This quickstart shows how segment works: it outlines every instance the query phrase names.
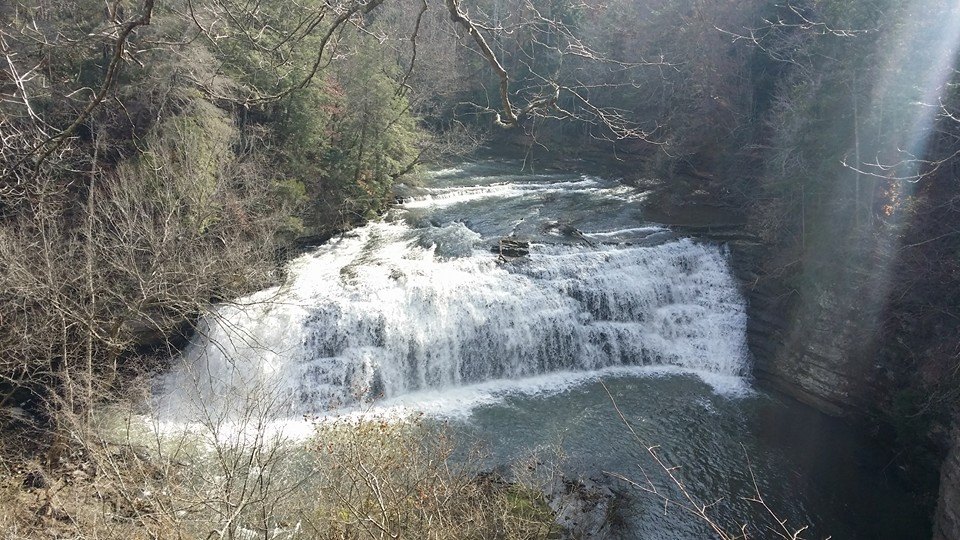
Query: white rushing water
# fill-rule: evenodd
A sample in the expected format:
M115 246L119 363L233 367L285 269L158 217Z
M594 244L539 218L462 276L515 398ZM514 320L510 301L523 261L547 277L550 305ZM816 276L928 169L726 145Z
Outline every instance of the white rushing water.
M457 221L415 226L397 217L365 226L291 262L287 284L220 307L215 316L207 318L176 368L165 377L163 402L168 410L177 410L190 401L227 404L259 389L279 398L290 416L314 414L370 400L411 405L427 393L468 387L487 396L497 388L558 386L598 370L664 366L730 378L746 375L745 307L720 246L678 239L657 245L540 244L535 237L530 256L504 264L489 250L493 236L480 233ZM586 193L595 198L623 193L622 185L603 190L595 180L565 182L440 186L404 205L399 213L460 205L469 219L473 200L529 196L538 213L560 193ZM645 227L597 230L595 240L665 230L647 223Z

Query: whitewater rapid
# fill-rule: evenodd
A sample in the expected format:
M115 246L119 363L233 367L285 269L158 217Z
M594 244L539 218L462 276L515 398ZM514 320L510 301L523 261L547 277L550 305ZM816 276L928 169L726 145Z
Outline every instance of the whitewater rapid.
M748 371L745 306L721 246L686 238L675 238L661 225L625 221L642 194L616 182L587 177L539 175L479 176L457 169L439 172L386 218L354 230L291 262L285 284L221 306L201 322L196 337L162 381L162 402L168 413L183 412L189 403L218 403L231 408L255 395L265 395L291 418L372 405L449 409L486 402L503 391L551 391L602 373L656 373L693 372L716 384L741 386ZM505 235L517 235L531 242L530 255L506 263L490 250ZM557 222L577 234L558 239Z

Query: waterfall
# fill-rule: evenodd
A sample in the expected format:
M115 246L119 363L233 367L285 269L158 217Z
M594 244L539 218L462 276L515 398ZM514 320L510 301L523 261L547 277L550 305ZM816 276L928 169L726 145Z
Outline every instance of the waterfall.
M735 376L746 375L745 306L720 247L685 238L655 244L532 243L530 256L509 262L498 261L483 236L460 222L419 226L399 218L367 225L291 262L287 284L222 306L202 321L196 337L164 383L171 393L190 386L205 399L220 399L263 384L279 392L291 414L312 414L370 399L391 398L419 391L445 389L501 379L511 380L560 372L582 372L620 366L672 366L707 373ZM436 188L435 194L415 199L411 206L420 207L433 197L448 206L451 198L511 196L518 190L494 185L486 195L480 185L464 189ZM591 182L546 185L541 191L597 189ZM656 232L663 228L642 226L628 231ZM603 231L596 238L617 238L617 231Z

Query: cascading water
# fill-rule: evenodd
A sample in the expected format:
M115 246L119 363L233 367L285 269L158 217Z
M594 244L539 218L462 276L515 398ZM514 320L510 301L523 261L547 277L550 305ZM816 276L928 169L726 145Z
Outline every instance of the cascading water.
M563 469L604 484L617 477L657 482L658 469L635 438L650 442L690 494L700 501L724 501L715 506L717 523L748 524L757 519L756 492L790 524L808 525L811 537L914 539L925 527L906 516L923 516L914 499L890 484L889 455L870 455L871 442L859 438L848 426L762 390L752 390L746 380L745 307L720 246L678 237L667 228L644 221L643 192L616 182L570 174L516 175L517 164L478 163L433 174L424 188L398 187L402 203L383 220L364 226L291 262L286 284L221 306L198 326L197 337L158 384L153 422L179 448L214 440L228 450L269 440L306 440L316 435L314 416L340 418L343 414L403 419L412 411L450 418L458 435L491 449L491 467L511 467L540 448L561 449L569 458ZM660 497L623 498L624 537L700 539L714 534L707 524L679 511L665 512ZM530 255L502 262L492 250L504 236L530 240ZM631 421L632 430L624 429L620 413ZM638 479L638 466L654 474ZM297 461L296 451L281 458Z
M509 380L560 372L584 372L619 366L670 366L726 376L745 376L745 308L720 247L672 236L666 229L651 225L638 227L635 201L643 195L626 186L587 177L486 175L456 170L436 174L428 187L409 197L384 221L371 223L292 262L287 284L224 306L202 323L196 339L184 353L180 366L166 377L167 401L175 401L192 392L208 402L246 394L253 387L265 387L280 396L291 414L311 414L363 400L395 397L423 390L441 390L494 380ZM511 234L532 240L530 256L506 262L490 251L500 237Z

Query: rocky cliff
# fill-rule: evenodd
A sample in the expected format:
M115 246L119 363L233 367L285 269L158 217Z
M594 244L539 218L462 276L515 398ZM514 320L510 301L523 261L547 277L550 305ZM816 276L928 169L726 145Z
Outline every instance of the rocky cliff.
M862 285L841 278L825 283L810 283L801 289L791 284L798 280L796 265L784 265L772 272L767 264L768 249L758 242L731 242L733 266L742 283L749 307L748 340L753 358L755 375L759 381L833 416L857 416L869 414L877 399L879 368L871 359L875 356L875 303L863 299L872 293Z
M771 264L771 249L759 242L732 242L732 262L748 301L748 340L753 357L754 374L761 385L774 388L828 414L850 418L854 423L872 426L883 435L878 443L890 447L896 469L921 497L936 490L933 470L943 445L935 431L944 429L945 419L930 423L911 408L908 413L897 410L903 388L902 374L890 366L898 362L909 363L900 348L923 336L907 336L915 332L897 322L898 331L889 329L891 315L883 300L890 291L877 290L876 282L856 276L868 276L869 267L846 259L823 265L814 278L798 264ZM960 438L954 437L952 452L942 466L935 534L936 540L960 540ZM906 439L918 448L900 448ZM902 424L905 417L910 432L905 435Z
M748 302L748 341L753 358L753 371L759 385L775 389L828 414L849 418L854 425L869 426L878 435L878 444L891 450L891 468L916 489L918 496L932 500L937 488L935 469L947 446L943 436L950 421L942 404L927 398L934 393L931 381L950 388L949 368L958 333L947 319L954 305L957 273L916 270L917 251L903 252L903 239L887 230L854 236L826 230L799 246L779 245L740 210L718 204L709 197L690 192L688 183L673 182L650 195L644 216L669 226L681 234L710 239L730 246L731 262ZM943 465L937 526L938 540L960 540L960 440L954 438L951 456ZM944 257L934 250L920 258L924 261L938 261ZM926 247L923 238L936 238L935 233L925 233L910 241ZM903 441L911 441L921 448L902 449Z

